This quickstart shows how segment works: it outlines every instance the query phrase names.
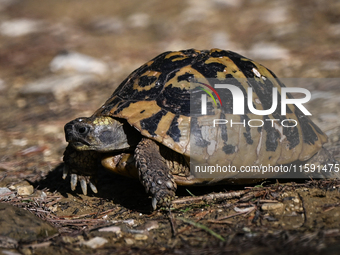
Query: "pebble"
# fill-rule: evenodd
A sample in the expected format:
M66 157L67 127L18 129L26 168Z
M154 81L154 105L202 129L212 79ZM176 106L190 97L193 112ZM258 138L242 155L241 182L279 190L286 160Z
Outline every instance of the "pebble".
M95 19L94 19L91 24L92 29L96 32L102 33L117 34L121 33L124 29L124 25L122 21L119 18L115 17L100 17Z
M126 238L124 239L126 243L126 244L131 245L135 244L134 243L134 240L130 238Z
M267 60L280 59L285 59L289 58L289 51L286 49L273 43L261 42L253 45L253 46L248 52L248 53L252 58L259 59Z
M110 232L119 233L121 232L121 228L117 226L109 226L111 227L107 227L101 228L97 231L102 232Z
M63 242L65 243L69 243L71 244L76 242L80 242L81 243L85 242L84 239L84 237L80 235L78 236L63 236L61 237Z
M183 23L187 23L195 21L200 21L208 18L213 12L212 8L212 4L210 1L200 0L187 0L188 7L184 9L182 13L181 14L181 22Z
M300 204L300 200L298 198L294 197L292 200L293 202L298 204L299 202Z
M212 48L216 48L225 49L234 48L230 45L232 44L230 41L229 36L227 33L220 31L218 32L216 32L211 35L211 44Z
M157 221L147 221L149 222L145 223L144 228L145 230L150 231L150 230L159 228L159 225Z
M83 54L75 52L64 52L58 55L52 60L50 64L50 68L52 72L68 72L70 71L78 73L82 73L95 74L100 76L104 76L108 74L109 70L108 65L104 62L90 56Z
M39 79L31 83L25 85L20 91L20 95L26 95L39 94L37 95L46 94L53 94L57 98L61 98L63 95L72 90L83 85L91 83L98 81L97 77L91 74L74 74L72 75L58 75L52 76L45 78Z
M267 211L271 211L281 209L283 208L283 204L281 203L264 203L261 207L262 210Z
M102 237L95 237L87 241L82 242L82 244L83 244L93 249L98 248L104 245L108 242L108 240Z
M136 239L134 240L147 240L148 238L148 236L144 234L135 234L134 238Z
M27 185L29 186L21 186L17 187L17 191L18 195L22 196L26 195L30 195L33 194L34 190L34 187L31 185Z
M128 20L130 27L141 28L145 28L149 26L150 22L150 16L148 14L144 13L137 13L130 15L128 18Z
M245 232L251 232L251 229L247 227L243 227L242 230Z
M16 146L20 146L22 147L27 145L28 144L28 140L26 138L22 138L20 139L14 139L12 140L12 144Z
M0 26L0 33L3 35L11 37L17 37L29 34L40 31L42 28L42 22L29 19L13 19L15 20L10 20L2 22Z
M18 187L22 186L26 186L30 185L28 181L24 180L25 181L21 181L9 186L8 188L14 191L16 191Z
M335 36L339 36L340 34L340 23L336 23L338 24L333 24L329 26L328 30L329 34Z
M261 16L261 19L268 23L272 24L275 23L281 23L286 21L289 20L287 9L281 6L276 6L278 7L269 8L266 10L264 10Z
M121 221L114 220L110 222L114 224L119 223L123 223L131 226L134 225L135 225L135 220L133 219L129 219L125 220L119 220Z
M15 197L15 194L9 189L5 187L0 187L0 199L4 199L5 200L10 199Z

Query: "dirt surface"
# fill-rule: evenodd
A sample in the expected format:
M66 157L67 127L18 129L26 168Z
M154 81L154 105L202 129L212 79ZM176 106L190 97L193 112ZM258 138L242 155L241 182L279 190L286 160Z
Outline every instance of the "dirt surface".
M167 210L152 211L150 199L139 182L100 170L97 194L82 195L79 187L72 193L68 179L62 180L62 155L66 145L63 130L64 124L77 117L91 115L109 96L123 79L136 68L165 50L180 50L189 48L208 49L215 47L236 51L265 65L280 77L340 78L340 2L333 0L273 1L265 0L161 1L59 1L1 0L0 8L0 188L8 188L2 198L0 228L17 224L24 232L25 224L19 223L26 218L23 208L37 216L37 227L48 223L53 231L37 234L34 240L6 232L0 230L0 251L4 254L173 254L338 254L340 235L340 180L270 180L260 185L179 188L171 213ZM330 137L326 147L339 161L340 157L340 89L334 78L330 83L310 84L304 86L317 95L306 107L312 112L312 119ZM4 211L22 218L11 223L3 215ZM219 194L225 198L208 198L208 194ZM19 207L17 213L4 205ZM70 61L61 63L63 57Z

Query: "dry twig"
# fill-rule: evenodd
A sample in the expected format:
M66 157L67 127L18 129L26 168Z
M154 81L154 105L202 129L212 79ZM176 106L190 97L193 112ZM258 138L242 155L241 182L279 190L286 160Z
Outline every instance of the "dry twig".
M204 201L205 202L210 202L218 200L228 199L240 197L241 195L245 194L250 191L238 191L236 192L220 193L214 194L210 194L202 196L188 197L183 198L172 201L172 204L184 204L189 202L192 203Z

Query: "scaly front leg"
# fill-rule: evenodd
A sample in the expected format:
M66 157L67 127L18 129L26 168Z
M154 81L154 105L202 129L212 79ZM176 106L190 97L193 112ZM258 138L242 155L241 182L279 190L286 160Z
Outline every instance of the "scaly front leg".
M154 210L159 206L170 206L170 202L174 199L177 186L171 173L169 168L166 163L166 161L161 155L159 149L159 145L154 141L150 139L143 138L136 147L135 154L136 167L138 168L139 174L139 178L141 182L145 188L146 192L152 194L152 205Z
M77 151L72 145L68 145L64 153L64 158L63 156L64 164L63 174L62 178L65 179L69 173L71 177L71 189L73 192L76 188L78 180L81 186L82 191L84 195L87 195L87 183L93 192L97 194L97 189L95 185L94 185L97 174L97 172L99 165L99 154L93 151Z

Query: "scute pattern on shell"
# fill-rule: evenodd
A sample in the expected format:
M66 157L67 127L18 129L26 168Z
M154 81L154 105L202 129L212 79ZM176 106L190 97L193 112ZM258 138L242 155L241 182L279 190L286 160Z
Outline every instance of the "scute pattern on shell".
M153 139L178 152L187 156L199 158L208 163L232 164L238 166L247 164L252 165L261 163L268 164L283 164L298 160L306 160L315 154L327 140L326 135L307 117L297 108L293 105L288 105L286 116L281 116L280 102L281 90L284 86L271 71L259 64L234 52L215 49L201 51L192 49L176 52L165 52L143 65L126 78L101 108L93 114L123 118L140 131L142 135ZM191 95L190 82L197 79L204 80L208 83L207 78L212 79L218 83L222 83L227 79L232 80L234 85L240 88L245 96L245 115L232 115L232 94L224 89L217 90L223 103L216 106L210 102L208 106L208 115L195 117L190 115L190 99ZM253 89L253 104L256 109L269 109L272 104L272 88L276 87L278 91L278 106L275 112L268 116L263 116L263 120L268 119L294 119L299 124L295 127L285 128L272 125L271 121L264 121L263 127L253 128L236 125L232 127L223 124L213 130L209 129L205 123L214 119L231 119L235 122L241 122L260 117L251 113L246 105L247 99L247 89L250 85ZM190 145L195 144L195 150L190 149ZM201 105L196 105L199 110Z

